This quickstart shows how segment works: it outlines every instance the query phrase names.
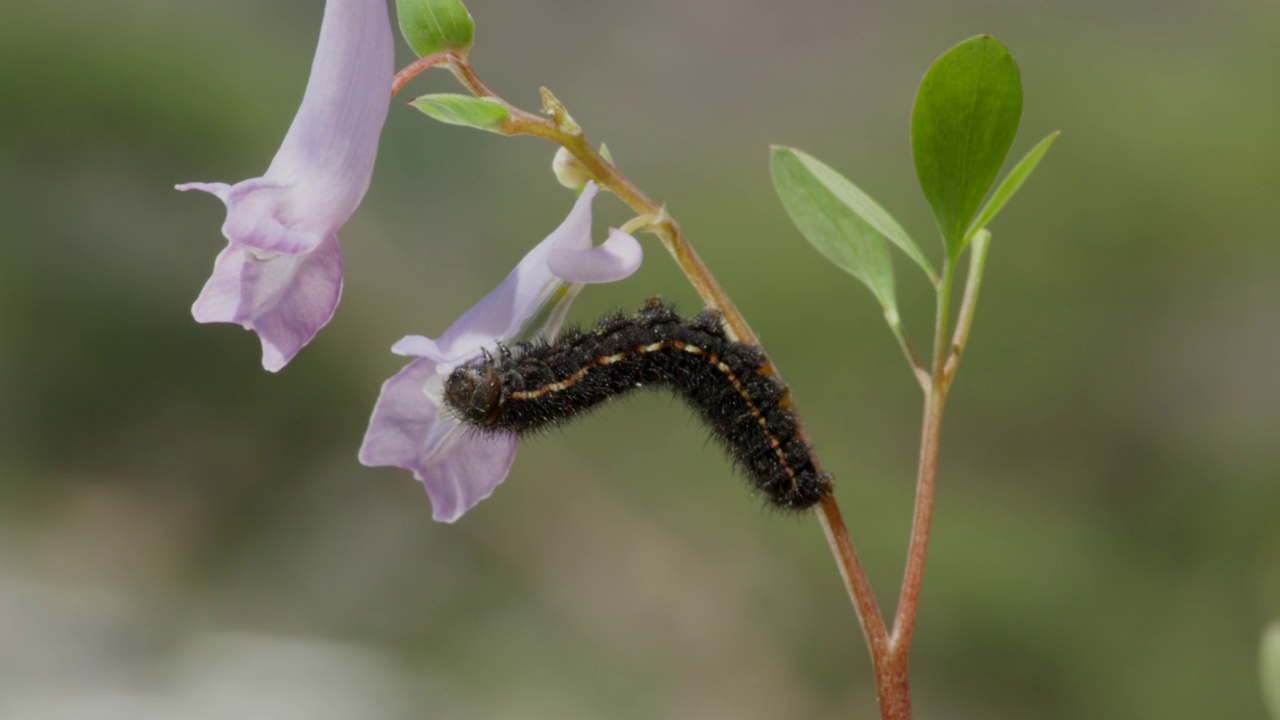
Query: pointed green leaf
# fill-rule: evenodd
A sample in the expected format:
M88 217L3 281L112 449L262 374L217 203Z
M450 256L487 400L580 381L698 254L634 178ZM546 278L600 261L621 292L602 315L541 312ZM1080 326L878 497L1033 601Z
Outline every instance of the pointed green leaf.
M792 153L815 179L882 236L892 242L917 263L932 281L938 276L932 265L906 231L886 209L837 171L813 157L795 148L774 148L775 159L778 152Z
M805 238L828 259L866 284L884 307L887 316L896 319L897 315L892 262L881 232L857 212L810 167L796 150L776 146L771 153L771 168L775 187L788 213ZM838 176L810 157L812 162Z
M509 110L500 102L490 98L479 98L456 94L432 94L419 97L408 103L434 119L447 124L458 125L493 131L499 130L509 118Z
M465 55L472 45L474 38L474 22L461 0L396 0L399 25L405 40L419 57L447 51Z
M1272 623L1264 632L1261 651L1261 676L1264 698L1273 720L1280 720L1280 623Z
M937 59L922 80L913 109L911 130L913 154L919 181L933 211L949 254L954 258L962 251L965 232L997 175L1015 135L1021 112L1022 94L1018 67L1004 44L985 34L960 43Z
M966 233L966 243L980 230L989 224L1008 201L1018 190L1036 167L1043 156L1061 132L1054 132L1040 141L1035 147L1022 158L1001 182Z

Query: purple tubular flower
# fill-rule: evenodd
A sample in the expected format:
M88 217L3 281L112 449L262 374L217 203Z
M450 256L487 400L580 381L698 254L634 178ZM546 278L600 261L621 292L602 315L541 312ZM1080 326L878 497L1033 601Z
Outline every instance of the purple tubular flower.
M599 190L589 182L565 221L522 259L502 283L451 325L438 339L410 335L392 346L393 353L417 358L384 384L358 457L366 466L394 466L411 470L428 492L436 521L452 522L488 495L504 480L514 458L518 438L513 434L482 434L457 422L441 404L443 381L453 369L480 356L483 350L517 337L539 311L553 302L565 283L600 283L621 280L636 271L642 261L641 245L631 236L613 229L605 243L594 248L591 239L591 202ZM554 311L540 334L555 335L564 313Z
M341 293L343 264L336 233L354 213L370 184L379 138L388 111L394 66L394 44L385 0L328 0L308 84L300 108L266 174L231 185L220 183L192 183L176 186L180 190L199 190L213 194L224 202L228 212L221 231L230 243L217 258L212 275L192 308L198 322L232 322L257 332L263 347L263 367L278 372L332 318Z

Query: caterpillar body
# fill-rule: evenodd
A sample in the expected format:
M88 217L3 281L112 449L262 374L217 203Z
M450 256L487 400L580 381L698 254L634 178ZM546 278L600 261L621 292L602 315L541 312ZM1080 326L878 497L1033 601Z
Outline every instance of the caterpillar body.
M633 316L608 315L592 329L566 332L553 342L523 343L454 370L445 381L444 401L459 420L485 431L529 433L560 425L616 397L647 387L668 387L693 406L753 485L772 505L786 509L806 509L831 493L831 476L817 469L810 448L798 435L795 417L786 405L787 389L774 375L765 373L767 363L760 348L727 339L718 312L704 311L687 320L655 298Z

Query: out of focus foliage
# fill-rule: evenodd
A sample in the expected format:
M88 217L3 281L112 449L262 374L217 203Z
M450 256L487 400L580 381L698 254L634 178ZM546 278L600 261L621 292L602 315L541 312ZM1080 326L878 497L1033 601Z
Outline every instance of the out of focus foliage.
M359 467L354 456L380 383L401 364L386 348L405 333L435 334L497 282L573 201L548 173L551 146L441 126L395 104L369 199L343 233L348 287L335 321L278 377L261 371L255 338L231 326L196 326L188 310L220 246L221 205L172 191L176 181L241 179L262 172L301 95L320 18L318 2L74 1L0 7L0 717L273 717L873 718L875 697L854 617L814 522L762 512L679 403L645 397L523 447L509 482L457 526L434 525L422 490L403 472ZM1065 133L1036 177L1001 214L966 364L948 405L937 521L913 663L921 718L1261 718L1256 646L1264 621L1280 614L1280 328L1280 216L1274 210L1280 187L1280 7L1265 3L862 3L802 0L772 9L713 3L470 2L483 42L474 59L503 96L533 108L547 84L644 189L666 202L770 347L805 412L883 603L893 600L905 548L918 417L917 392L874 303L798 238L769 185L768 144L799 146L846 172L922 238L933 232L910 165L909 109L920 75L940 50L981 31L998 35L1018 58L1025 90L1021 149L1054 127ZM659 292L693 309L694 297L655 245L647 265L630 281L586 293L574 310L584 320ZM899 305L910 333L925 338L929 290L915 272L898 272ZM442 72L416 81L409 95L457 90ZM602 222L627 218L602 200Z

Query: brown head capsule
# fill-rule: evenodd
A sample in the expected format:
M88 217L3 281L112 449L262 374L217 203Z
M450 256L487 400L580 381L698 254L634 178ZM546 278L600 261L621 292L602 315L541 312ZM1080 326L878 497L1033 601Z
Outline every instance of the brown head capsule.
M485 428L492 428L497 417L502 394L501 383L497 372L491 364L486 363L479 365L466 365L454 369L445 382L444 391L444 400L458 415L460 420Z

